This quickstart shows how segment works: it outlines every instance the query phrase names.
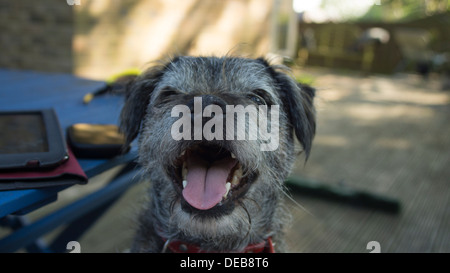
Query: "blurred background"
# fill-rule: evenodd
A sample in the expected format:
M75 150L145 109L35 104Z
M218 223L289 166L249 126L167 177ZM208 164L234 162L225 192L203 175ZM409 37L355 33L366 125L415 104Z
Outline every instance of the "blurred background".
M292 191L286 203L294 215L287 232L289 248L293 252L370 252L369 241L378 241L382 252L450 252L450 21L449 0L150 0L81 0L77 6L74 1L50 0L35 1L19 0L0 0L0 68L74 74L81 77L102 80L129 68L145 69L155 61L177 55L236 55L248 57L264 56L273 62L282 62L292 68L292 72L298 81L312 85L317 89L316 98L318 128L311 155L307 162L300 156L293 174L304 186ZM132 237L133 217L140 206L135 201L147 184L141 184L129 191L83 239L81 243L85 252L113 252L126 250ZM385 211L382 202L369 208L355 201L349 192L391 201L399 205L398 209ZM100 181L62 193L62 200L71 200L101 183ZM317 192L333 193L337 199Z
M308 0L187 0L183 1L167 0L163 1L137 0L80 0L80 4L69 5L72 1L44 0L34 4L24 0L0 0L0 40L2 48L0 67L74 73L81 76L100 79L127 68L134 67L143 68L150 62L178 54L189 55L234 54L254 56L266 56L270 53L290 58L295 64L302 66L320 66L387 74L392 73L418 70L422 73L442 72L448 68L449 37L447 33L449 26L448 0Z

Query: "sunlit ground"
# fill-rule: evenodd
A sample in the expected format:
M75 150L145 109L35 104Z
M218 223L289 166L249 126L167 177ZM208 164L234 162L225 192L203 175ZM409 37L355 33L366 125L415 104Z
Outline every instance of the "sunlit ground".
M297 73L310 74L314 79L313 85L317 87L317 133L310 158L305 165L303 160L298 160L295 174L333 186L342 186L396 199L401 202L402 210L399 215L389 215L376 210L360 209L307 196L294 195L296 201L308 210L312 216L291 203L294 213L294 226L288 231L292 239L290 245L293 251L318 252L368 252L365 245L372 240L380 241L382 250L396 252L449 251L449 224L444 219L450 216L449 203L450 151L450 92L440 91L440 81L436 78L426 81L415 75L377 76L362 77L357 74L324 70L306 69Z

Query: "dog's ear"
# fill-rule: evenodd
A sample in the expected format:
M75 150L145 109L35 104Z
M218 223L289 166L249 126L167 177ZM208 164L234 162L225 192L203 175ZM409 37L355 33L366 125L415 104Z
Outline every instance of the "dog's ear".
M316 117L315 113L314 100L316 89L306 84L297 83L297 85L300 89L302 100L302 107L306 118L302 121L306 126L306 130L303 134L302 137L304 140L303 144L305 148L306 154L306 158L310 157L309 156L313 140L315 135L316 129ZM296 128L296 134L299 138L298 128L298 124Z
M298 83L296 81L286 74L269 65L265 60L261 60L268 66L269 71L279 87L280 96L285 110L288 114L289 120L297 138L303 147L306 155L306 159L308 159L311 150L313 138L314 138L316 127L315 113L313 101L315 94L315 89L307 85Z
M314 105L313 100L315 93L315 89L307 85L297 83L287 75L279 73L278 78L281 89L282 101L286 108L285 109L288 113L290 121L293 127L296 137L302 145L306 155L306 159L308 159L311 149L313 139L315 135L316 125Z
M159 67L155 67L148 70L126 85L125 102L120 115L120 130L125 136L126 142L124 147L128 147L131 142L137 137L141 126L141 123L145 116L150 99L151 94L156 86L163 73L163 68Z

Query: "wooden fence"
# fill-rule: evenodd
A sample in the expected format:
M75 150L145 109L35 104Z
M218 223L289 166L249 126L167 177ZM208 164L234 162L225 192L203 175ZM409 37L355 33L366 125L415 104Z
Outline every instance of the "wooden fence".
M450 13L444 14L411 22L390 24L384 23L340 23L336 24L330 23L323 24L299 23L299 30L298 52L297 59L300 64L326 67L361 70L365 72L384 73L390 73L415 69L418 63L430 63L443 66L443 61L447 57L446 66L448 70L450 46ZM387 40L377 37L369 39L368 34L374 29L378 30L378 36L389 35Z

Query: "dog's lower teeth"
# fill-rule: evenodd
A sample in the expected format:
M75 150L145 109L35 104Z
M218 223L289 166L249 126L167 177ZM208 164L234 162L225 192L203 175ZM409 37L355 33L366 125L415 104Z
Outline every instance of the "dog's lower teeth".
M182 181L183 189L185 188L187 184L187 180L184 180Z

